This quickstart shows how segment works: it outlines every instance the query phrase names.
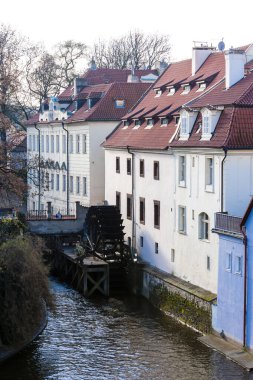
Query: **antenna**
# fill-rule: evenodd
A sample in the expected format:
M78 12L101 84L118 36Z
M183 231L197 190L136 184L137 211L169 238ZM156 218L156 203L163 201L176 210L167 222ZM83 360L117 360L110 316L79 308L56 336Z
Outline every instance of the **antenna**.
M220 51L224 51L225 47L225 43L223 41L223 37L222 39L218 44L218 50Z

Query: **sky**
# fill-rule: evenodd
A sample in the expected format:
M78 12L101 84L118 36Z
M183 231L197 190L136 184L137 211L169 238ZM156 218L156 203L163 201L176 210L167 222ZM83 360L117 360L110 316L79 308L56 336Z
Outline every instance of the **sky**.
M203 41L216 46L223 37L226 48L241 46L253 42L253 25L252 20L253 0L242 0L237 3L226 0L177 0L173 1L167 0L151 1L145 0L129 0L125 1L113 0L45 0L41 1L31 0L8 0L1 3L0 22L9 25L34 42L43 42L48 50L56 43L71 39L91 45L100 38L108 40L113 37L119 37L131 30L138 30L148 33L169 34L171 43L171 56L173 61L190 58L193 41Z

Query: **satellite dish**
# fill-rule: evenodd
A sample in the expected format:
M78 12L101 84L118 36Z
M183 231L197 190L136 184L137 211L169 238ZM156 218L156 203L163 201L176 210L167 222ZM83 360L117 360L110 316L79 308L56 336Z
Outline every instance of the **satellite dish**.
M224 51L225 47L225 43L223 42L223 38L218 44L218 50L220 51Z

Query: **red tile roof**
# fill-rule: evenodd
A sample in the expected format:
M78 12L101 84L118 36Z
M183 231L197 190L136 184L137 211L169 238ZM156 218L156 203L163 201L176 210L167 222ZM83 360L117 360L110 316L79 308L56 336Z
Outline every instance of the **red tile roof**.
M231 148L253 147L253 72L248 75L229 89L225 91L225 65L224 52L215 52L210 54L194 76L191 75L191 59L171 64L163 74L150 89L144 98L123 118L131 121L127 129L120 125L116 131L108 137L103 147L124 147L128 146L136 148L155 149L165 149L169 146L174 147L224 147ZM222 112L213 135L209 141L201 140L201 132L199 126L202 117L200 111L188 140L180 140L178 134L178 128L173 117L178 114L183 105L199 110L209 105L218 106L226 106ZM175 84L180 85L173 95L168 95L166 88ZM187 94L183 94L181 84L191 83L191 91ZM151 129L147 129L145 120L149 117L154 118L155 124ZM167 116L170 120L167 127L161 125L159 118ZM197 91L199 87L197 82L204 81L207 88L202 92ZM137 130L132 120L138 118L143 122ZM253 65L251 61L244 66L249 70ZM162 95L156 96L156 89L162 89ZM245 50L250 46L248 45L239 49Z

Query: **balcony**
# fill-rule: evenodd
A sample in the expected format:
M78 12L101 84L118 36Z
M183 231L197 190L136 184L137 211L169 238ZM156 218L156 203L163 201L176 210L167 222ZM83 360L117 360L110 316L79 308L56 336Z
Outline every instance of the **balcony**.
M219 212L215 214L215 228L211 231L218 233L222 233L230 235L234 235L239 237L243 237L242 236L240 225L242 221L242 218L229 215L225 213L219 213Z

